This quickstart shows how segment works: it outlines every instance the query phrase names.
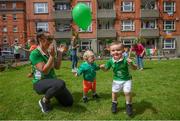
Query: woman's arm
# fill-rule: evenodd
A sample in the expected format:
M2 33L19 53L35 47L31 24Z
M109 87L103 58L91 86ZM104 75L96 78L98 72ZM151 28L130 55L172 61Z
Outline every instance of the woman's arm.
M55 54L54 47L52 44L49 49L49 51L50 49L49 54L50 55L47 62L48 63L40 62L35 65L37 69L45 74L48 74L50 70L54 67L54 60Z
M105 71L109 70L105 68L105 64L102 64L99 66L101 70Z
M35 65L38 70L45 74L48 74L51 69L52 69L54 62L54 57L50 56L47 63L45 64L44 62L40 62Z
M54 65L55 69L59 69L61 65L62 57L62 52L58 51L57 52L57 59L55 61Z

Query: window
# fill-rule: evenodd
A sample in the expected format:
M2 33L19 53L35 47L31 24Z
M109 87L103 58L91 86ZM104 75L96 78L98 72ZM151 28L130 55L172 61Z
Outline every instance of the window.
M58 3L55 5L55 9L58 10L70 10L70 4L68 3Z
M164 1L164 12L165 12L173 14L174 11L175 13L175 2L170 2L166 1L165 3Z
M56 26L57 24L56 28L57 26L56 30L59 32L71 31L71 27L70 23L57 23Z
M122 5L122 11L127 12L133 11L133 2L130 2L126 1L128 2L123 2Z
M17 37L14 38L14 43L19 43L19 38Z
M36 25L36 30L42 29L43 30L47 32L48 32L49 28L48 30L48 22L38 22Z
M108 29L106 30L110 29L114 29L114 21L112 20L98 20L98 29Z
M16 26L13 27L13 32L18 32L18 27Z
M8 27L4 26L2 31L5 32L7 32L7 28Z
M126 20L122 21L122 31L134 31L134 22L131 20Z
M141 28L146 29L156 29L157 28L156 25L156 20L147 20L145 21L146 20L142 21Z
M34 3L34 13L39 14L44 13L48 13L48 3Z
M175 39L171 38L172 39L164 39L163 42L163 49L175 49Z
M141 9L144 9L142 10L147 9L145 10L150 9L152 10L153 9L157 9L157 7L156 0L142 0L141 7Z
M3 37L3 44L7 44L8 42L8 41L7 37Z
M91 40L87 41L81 41L81 45L80 46L81 50L84 50L91 49Z
M12 8L15 9L16 7L16 3L12 3Z
M6 7L6 4L1 4L1 8L6 9L7 5Z
M88 30L84 30L80 28L79 27L79 32L92 32L92 24L86 29Z
M174 21L164 21L164 30L175 30L175 25Z
M7 18L6 14L4 14L3 13L2 18L4 21L8 19Z
M16 21L17 19L17 15L15 14L13 14L13 20Z
M133 39L123 39L122 42L123 43L125 47L129 47L130 48L133 43Z

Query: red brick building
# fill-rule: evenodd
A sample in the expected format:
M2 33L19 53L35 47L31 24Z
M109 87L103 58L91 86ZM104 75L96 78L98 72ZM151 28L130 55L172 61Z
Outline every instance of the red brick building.
M146 48L151 49L155 48L164 53L174 56L180 56L180 9L177 7L180 6L180 0L42 0L26 0L26 25L24 29L24 34L27 30L27 38L31 37L35 37L37 28L42 28L46 31L48 31L53 34L55 38L58 43L65 43L69 46L72 33L71 27L75 27L78 32L79 30L80 38L79 42L80 46L79 51L81 51L87 48L92 49L97 53L103 53L104 48L113 40L117 40L123 42L127 46L131 46L135 39L141 37L145 40L143 43ZM72 19L71 12L74 6L81 1L86 4L91 8L92 14L92 23L86 31L84 31L79 28L74 24ZM1 30L0 35L2 44L2 39L8 32L2 32L2 29L7 25L13 27L12 23L5 23L1 21ZM10 6L15 1L24 5L23 0L1 0L1 4L6 2ZM21 36L22 32L19 31L18 37L20 42L24 41L25 36ZM13 32L9 32L8 36L10 38L11 38L16 34L10 35ZM3 19L4 7L1 13L1 20ZM9 39L8 38L8 43L12 43L13 39ZM20 22L20 25L24 25L25 22Z
M156 47L159 51L167 53L169 55L176 56L180 56L180 28L179 30L180 23L179 18L180 20L180 10L176 8L180 5L180 0L95 0L60 0L54 0L55 11L53 12L53 16L55 20L55 25L56 29L55 36L56 40L69 43L71 35L71 29L70 27L72 23L71 11L74 6L79 2L83 2L87 4L92 10L93 19L92 20L92 24L86 32L79 30L80 36L80 50L87 48L93 49L96 53L102 52L106 45L106 43L110 42L113 40L117 40L123 42L127 46L131 46L135 39L139 37L143 37L145 41L143 43L145 47L151 49ZM78 31L79 28L76 25L75 27Z
M26 14L27 30L27 35L28 39L30 37L35 37L36 33L36 31L40 28L41 28L46 31L50 32L52 35L54 32L54 20L52 16L53 8L53 1L51 0L26 0Z
M24 44L26 41L26 29L25 12L25 0L0 0L0 46L1 50L9 50L11 49L10 46L11 45L15 43L17 43Z

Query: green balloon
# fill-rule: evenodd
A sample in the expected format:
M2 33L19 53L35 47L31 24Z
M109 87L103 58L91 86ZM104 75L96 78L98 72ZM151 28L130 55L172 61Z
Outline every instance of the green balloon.
M76 24L77 25L84 30L87 30L88 27L91 23L92 18L91 11L91 10L86 4L82 3L78 3L73 9L72 11L72 15L73 19Z

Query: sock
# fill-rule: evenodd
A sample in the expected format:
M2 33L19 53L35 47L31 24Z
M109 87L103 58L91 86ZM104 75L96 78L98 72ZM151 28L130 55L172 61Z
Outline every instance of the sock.
M131 102L127 101L126 100L126 104L131 104Z
M117 101L112 101L112 103L116 103L117 105Z
M84 95L83 98L87 98L88 97Z
M94 92L93 95L96 95L96 92Z

